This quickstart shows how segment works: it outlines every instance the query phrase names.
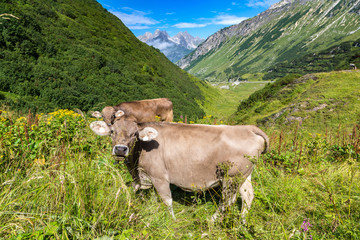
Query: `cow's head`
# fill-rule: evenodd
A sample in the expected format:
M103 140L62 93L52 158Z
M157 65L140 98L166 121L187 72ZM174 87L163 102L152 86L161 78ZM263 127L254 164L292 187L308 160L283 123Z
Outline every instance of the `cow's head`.
M106 122L102 121L96 121L91 123L90 127L97 135L104 136L111 135L113 148L112 152L113 156L123 158L129 155L134 144L138 140L147 142L151 141L156 138L158 134L157 130L151 127L140 128L136 122L133 118L121 117L115 120L114 124L109 126Z
M98 111L93 112L92 115L93 117L100 118L102 117L104 122L109 126L111 126L114 122L115 120L120 118L126 114L121 110L117 111L116 111L114 107L110 106L105 106L101 113Z

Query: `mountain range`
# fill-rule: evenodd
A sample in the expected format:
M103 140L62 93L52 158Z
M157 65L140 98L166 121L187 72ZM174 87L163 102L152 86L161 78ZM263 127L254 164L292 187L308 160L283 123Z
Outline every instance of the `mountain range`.
M306 55L314 54L349 41L354 41L360 38L360 0L282 0L263 12L252 18L235 25L222 29L209 37L191 53L177 62L179 66L198 77L211 81L228 81L241 79L242 75L246 73L254 73L267 72L279 63L291 64L291 62Z
M154 34L147 32L143 35L137 36L141 41L160 50L167 58L173 62L177 61L194 50L198 45L204 41L204 39L198 37L194 37L187 32L180 32L173 37L170 37L166 31L162 31L157 29Z

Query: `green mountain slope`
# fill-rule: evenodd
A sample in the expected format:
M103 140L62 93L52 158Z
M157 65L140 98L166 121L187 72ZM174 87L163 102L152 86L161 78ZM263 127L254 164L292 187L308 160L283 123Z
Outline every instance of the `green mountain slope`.
M113 105L123 101L162 97L168 97L173 101L175 110L175 117L184 114L196 117L204 114L197 103L204 100L200 88L202 86L198 79L192 77L169 61L164 55L154 48L148 46L137 39L124 25L120 20L106 10L94 0L30 0L6 0L0 2L0 13L12 14L0 16L0 90L5 103L16 108L32 108L41 111L50 111L55 108L79 108L83 110L98 109L107 104ZM7 98L5 92L16 94L17 98Z
M350 128L356 124L360 124L360 71L349 71L309 74L301 77L297 75L290 75L279 80L254 93L246 100L239 105L237 113L233 116L236 122L244 124L256 124L266 127L291 125L300 123L302 127L315 130L336 129L340 126Z
M316 53L312 53L291 61L285 61L278 64L267 70L267 73L263 77L263 79L272 79L276 78L283 77L290 73L305 74L319 72L325 72L337 70L353 68L349 64L353 64L356 66L360 66L360 39L357 40L345 42L339 45L334 46L323 51Z
M316 0L312 1L304 0L283 0L268 10L249 20L222 30L210 37L192 53L179 61L178 65L199 77L212 81L222 81L232 79L237 79L244 73L264 72L278 63L285 61L290 62L308 54L318 52L347 41L360 39L360 0L334 0L328 1Z

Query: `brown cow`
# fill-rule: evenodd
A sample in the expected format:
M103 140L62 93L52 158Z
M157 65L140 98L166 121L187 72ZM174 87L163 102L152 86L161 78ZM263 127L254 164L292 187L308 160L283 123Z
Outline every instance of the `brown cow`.
M269 144L267 135L256 126L194 125L161 122L139 123L130 118L124 117L115 120L114 125L108 126L104 121L95 121L90 124L90 128L98 135L110 135L112 139L112 153L117 161L126 159L125 162L138 188L145 189L154 186L160 196L169 209L171 214L175 218L172 207L172 200L170 188L170 183L188 191L200 191L212 188L218 185L222 186L222 198L219 208L211 219L215 220L219 211L223 212L228 207L236 201L236 196L239 191L242 198L242 209L241 214L245 223L245 216L251 205L254 195L251 180L251 175L254 165L250 158L257 158L261 153L266 151Z
M98 118L103 117L104 121L109 125L111 125L116 117L121 117L122 115L131 116L135 118L137 122L151 122L155 121L158 116L160 121L166 121L170 122L173 121L173 104L169 99L165 98L157 98L159 99L139 100L140 101L124 102L119 104L115 106L107 106L103 109L101 113L97 111L92 114L93 116ZM117 116L114 115L117 113Z

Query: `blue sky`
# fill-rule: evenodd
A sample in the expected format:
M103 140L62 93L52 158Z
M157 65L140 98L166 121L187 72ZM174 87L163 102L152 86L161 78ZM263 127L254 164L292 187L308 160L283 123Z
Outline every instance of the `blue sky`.
M106 9L121 19L124 24L137 36L144 34L146 32L154 33L156 29L164 30L168 32L171 37L180 32L188 31L191 35L206 38L221 29L228 26L239 23L245 19L250 18L267 9L273 4L281 0L181 0L183 1L175 0L96 0Z

